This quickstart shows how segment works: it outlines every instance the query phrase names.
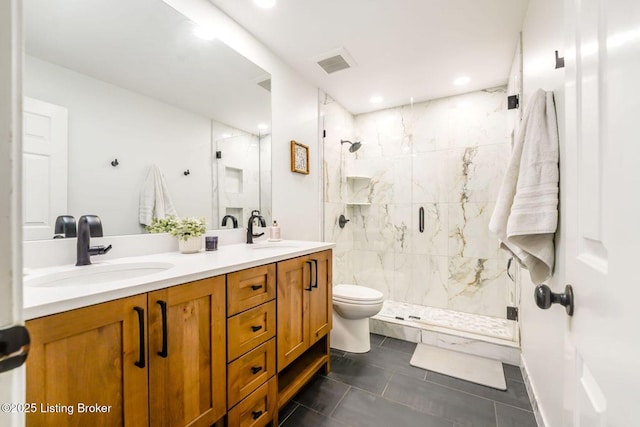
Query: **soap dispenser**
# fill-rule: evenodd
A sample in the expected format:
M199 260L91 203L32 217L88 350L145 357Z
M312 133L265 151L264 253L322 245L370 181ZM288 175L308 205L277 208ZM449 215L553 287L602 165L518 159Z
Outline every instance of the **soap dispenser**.
M281 237L280 228L276 221L274 219L272 227L270 229L270 239L268 240L275 241L280 241Z

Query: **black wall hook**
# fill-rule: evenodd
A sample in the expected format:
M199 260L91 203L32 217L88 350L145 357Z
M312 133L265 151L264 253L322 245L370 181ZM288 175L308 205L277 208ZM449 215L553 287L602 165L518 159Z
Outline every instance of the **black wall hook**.
M556 61L555 68L557 69L566 67L565 66L565 58L563 57L559 57L559 54L557 50L555 52L555 63Z
M110 162L113 167L117 167L119 164L118 160L116 157L114 160Z
M186 176L190 175L190 170L188 169L186 170L182 173Z

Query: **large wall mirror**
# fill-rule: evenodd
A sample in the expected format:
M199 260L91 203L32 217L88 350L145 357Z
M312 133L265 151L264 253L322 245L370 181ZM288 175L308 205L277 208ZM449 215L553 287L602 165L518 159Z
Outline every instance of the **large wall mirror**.
M219 228L225 215L233 215L241 228L253 210L258 209L268 221L271 215L270 75L197 26L161 0L30 0L24 2L25 54L24 78L24 197L25 239L51 239L54 234L54 222L59 215L99 215L105 236L146 232L140 222L141 193L145 185L156 185L152 170L160 170L166 184L165 191L157 184L158 197L168 194L179 216L205 217L208 228ZM226 228L233 227L233 220L228 220Z

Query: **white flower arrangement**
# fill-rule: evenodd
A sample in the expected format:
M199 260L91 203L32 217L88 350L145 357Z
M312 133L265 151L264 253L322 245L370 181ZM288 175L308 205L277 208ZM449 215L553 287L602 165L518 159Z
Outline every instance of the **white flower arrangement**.
M187 241L189 238L202 236L206 231L206 222L204 218L187 217L187 218L178 219L175 226L169 231L170 234L176 237L180 240Z
M172 215L165 218L161 219L153 217L151 223L144 228L150 233L167 233L174 229L178 224L178 218Z

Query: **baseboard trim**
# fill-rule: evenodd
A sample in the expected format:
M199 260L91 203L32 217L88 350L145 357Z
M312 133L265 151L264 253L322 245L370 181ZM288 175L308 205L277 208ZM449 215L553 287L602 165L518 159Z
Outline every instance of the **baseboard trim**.
M532 408L538 427L547 427L543 417L538 404L534 387L528 374L525 359L521 353L520 362L520 367L521 371Z

